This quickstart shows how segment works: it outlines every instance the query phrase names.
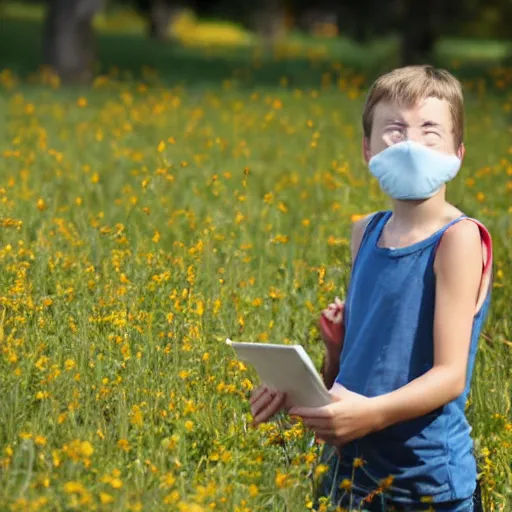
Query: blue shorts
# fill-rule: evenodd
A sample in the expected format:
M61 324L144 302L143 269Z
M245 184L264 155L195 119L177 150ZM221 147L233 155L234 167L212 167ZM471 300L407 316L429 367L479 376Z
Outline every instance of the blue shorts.
M476 512L473 501L473 497L462 500L447 502L427 504L412 504L408 505L400 504L395 504L378 496L373 499L371 503L366 503L354 496L342 500L340 505L348 510L349 508L363 512L418 512L423 511L456 512Z
M323 480L316 482L317 487L315 508L318 508L320 497L328 497L332 504L349 510L357 510L363 512L415 512L428 511L451 512L482 512L480 489L479 483L477 483L474 495L464 499L452 501L432 503L397 503L390 495L377 494L368 502L368 493L358 493L356 489L346 491L339 488L340 484L336 461L331 458L330 465L327 459L333 456L332 447L324 446L325 450L321 458L321 462L326 463L330 466L328 471L324 476Z

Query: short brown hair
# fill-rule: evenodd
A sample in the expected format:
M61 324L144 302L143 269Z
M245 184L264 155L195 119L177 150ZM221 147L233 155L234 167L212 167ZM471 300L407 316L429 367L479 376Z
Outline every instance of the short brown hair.
M408 107L412 107L422 100L431 97L435 97L442 100L446 100L449 104L451 113L455 146L457 147L463 142L464 130L464 106L462 88L460 82L450 73L443 69L438 69L428 65L417 65L398 68L378 78L369 89L363 113L363 129L365 138L370 138L372 129L374 107L381 101L395 102Z

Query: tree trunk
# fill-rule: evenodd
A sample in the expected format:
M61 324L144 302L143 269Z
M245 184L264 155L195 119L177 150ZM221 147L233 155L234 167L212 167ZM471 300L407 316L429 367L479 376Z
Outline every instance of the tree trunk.
M85 83L91 80L93 76L93 67L95 59L94 34L92 24L93 17L103 7L103 0L50 0L46 17L44 40L44 53L45 63L52 67L64 82Z
M168 40L168 31L170 22L174 12L173 6L167 0L152 0L150 7L150 36L155 39L162 42Z
M442 13L440 0L419 1L417 0L406 0L405 10L403 20L403 26L401 48L401 59L403 65L420 64L428 63L433 51L441 29Z
M272 44L278 39L284 35L286 31L286 13L281 0L265 0L255 7L256 10L254 18L256 29L259 34L263 39L265 43Z

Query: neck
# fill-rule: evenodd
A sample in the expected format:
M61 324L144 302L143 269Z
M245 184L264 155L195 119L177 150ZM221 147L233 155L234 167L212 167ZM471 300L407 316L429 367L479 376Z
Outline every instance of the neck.
M397 226L409 229L432 222L436 222L443 211L446 204L445 195L445 186L434 196L425 200L411 201L393 200L393 223Z

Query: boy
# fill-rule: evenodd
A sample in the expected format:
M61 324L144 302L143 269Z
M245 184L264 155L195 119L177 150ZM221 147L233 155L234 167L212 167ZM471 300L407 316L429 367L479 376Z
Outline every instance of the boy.
M449 72L428 66L413 66L397 69L379 78L370 89L363 113L363 155L372 173L392 202L392 211L378 212L354 224L352 236L352 272L345 304L336 311L343 324L339 326L331 311L324 311L320 329L327 347L323 373L326 385L331 388L333 403L321 408L294 407L287 412L301 418L327 445L322 459L330 466L321 490L338 506L372 510L441 510L453 512L474 511L473 496L476 485L476 466L465 408L480 332L489 307L492 258L490 234L479 222L468 218L445 200L446 183L456 176L464 156L463 131L463 98L460 84ZM284 396L263 386L255 390L250 401L255 423L266 421L284 406Z

